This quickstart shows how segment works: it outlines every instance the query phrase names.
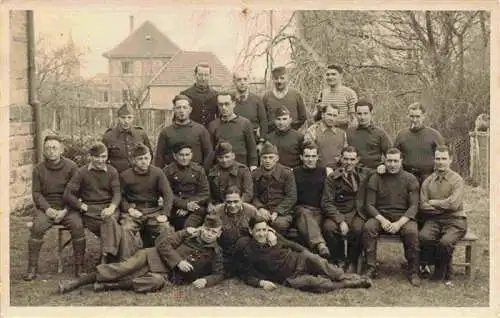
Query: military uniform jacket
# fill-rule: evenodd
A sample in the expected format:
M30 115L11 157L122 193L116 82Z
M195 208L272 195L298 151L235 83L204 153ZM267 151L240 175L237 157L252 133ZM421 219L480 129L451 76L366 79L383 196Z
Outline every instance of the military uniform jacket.
M337 168L333 173L326 177L322 198L321 205L326 217L331 219L335 222L339 224L344 220L344 214L348 213L354 210L364 219L366 219L366 215L364 209L364 204L366 184L368 178L371 174L370 169L360 167L356 167L353 172L356 183L356 189L353 189L352 181L345 176L343 168Z
M151 248L147 250L148 258L148 264L151 272L160 273L167 273L171 275L171 281L176 284L188 284L199 278L205 278L207 281L207 287L214 285L222 280L224 272L222 251L217 243L207 244L196 237L192 238L186 230L182 230L174 233L167 231L162 232L155 241L155 248ZM189 272L182 272L176 267L181 260L186 260L195 268Z
M210 169L208 176L210 190L212 202L216 204L224 202L224 192L227 187L235 185L242 191L242 198L244 202L250 202L253 197L253 188L252 177L249 169L244 165L235 161L233 165L228 169L223 169L217 164Z
M281 216L289 215L296 202L297 198L296 185L294 175L291 169L282 165L277 163L270 175L265 174L262 168L255 169L252 173L252 175L254 186L254 194L253 205L257 208L266 208L272 212L276 212Z
M130 160L133 149L140 143L142 143L150 149L152 157L153 156L151 143L145 131L140 127L136 126L126 131L119 128L120 127L109 128L105 133L102 142L107 146L110 162L120 173L131 166Z
M206 174L202 166L192 162L186 167L180 167L175 161L164 168L163 170L169 181L174 195L173 211L176 209L187 209L187 202L192 201L197 202L200 206L204 206L209 202L210 196L209 186Z

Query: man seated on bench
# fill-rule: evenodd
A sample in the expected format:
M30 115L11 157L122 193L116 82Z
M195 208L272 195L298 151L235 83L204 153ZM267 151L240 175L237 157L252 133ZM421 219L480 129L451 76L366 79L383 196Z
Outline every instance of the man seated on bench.
M258 215L250 219L249 224L251 236L241 237L236 244L236 253L235 257L241 277L248 285L269 290L277 288L277 284L283 284L292 288L311 292L324 293L343 288L369 288L372 284L370 279L356 274L345 274L342 269L329 263L326 259L314 254L299 244L288 240L276 233L276 240L270 240L270 232L274 230L269 228L266 219Z
M43 237L48 230L55 224L60 224L68 228L71 234L74 254L75 274L77 277L81 274L85 250L85 235L82 220L79 213L74 211L68 211L63 202L63 194L66 185L76 172L78 168L76 164L72 160L62 157L63 150L63 146L59 137L55 136L47 136L44 140L44 154L45 160L34 168L32 182L32 193L34 205L33 225L32 225L30 238L28 242L28 268L27 272L23 278L28 282L36 278L39 256L43 241Z
M155 166L151 165L151 156L150 149L143 144L138 144L132 151L132 168L128 168L120 174L120 182L122 193L121 208L123 212L121 222L123 230L133 237L144 228L148 229L154 237L158 236L163 230L169 230L173 232L173 228L169 225L168 218L173 202L173 193L167 178L161 169ZM143 247L150 247L155 244L143 238ZM159 206L158 201L160 196L163 200L163 206Z
M450 269L449 266L456 243L464 237L467 231L467 224L466 215L463 209L464 181L460 175L450 169L451 160L451 153L449 148L445 146L437 146L435 153L435 170L429 177L425 179L421 187L420 210L424 221L424 225L420 231L419 236L421 247L421 262L425 265L435 264L434 274L431 278L432 280L441 281L449 280Z
M252 171L252 176L254 188L254 198L252 203L258 210L258 214L265 218L273 228L277 230L281 235L286 236L294 218L293 209L297 199L296 185L294 175L291 169L279 163L279 156L277 147L269 142L265 142L261 150L260 159L260 167Z
M136 241L131 238L127 239L121 227L118 223L119 212L117 207L121 199L119 176L117 170L112 166L106 163L108 159L108 151L105 145L100 141L91 146L89 150L90 160L89 164L79 168L67 185L63 195L63 199L68 206L74 211L81 214L84 226L101 239L101 254L105 259L108 262L118 259L125 259L131 256L138 248L137 244L131 244Z
M88 284L94 283L94 291L119 290L132 290L139 293L155 292L160 290L170 282L174 284L191 284L198 288L210 287L222 281L224 275L223 270L223 258L221 249L217 243L218 238L222 232L222 222L217 215L207 215L201 227L197 228L189 227L177 232L163 231L157 239L154 247L139 250L131 257L124 262L98 265L95 272L73 281L58 284L60 294L66 293Z
M419 257L419 245L417 224L415 218L418 210L419 190L419 184L417 178L410 173L402 170L402 161L401 152L395 148L390 148L386 154L385 160L386 174L373 174L367 182L365 209L371 218L367 220L363 228L362 240L365 253L367 269L366 275L373 278L376 273L376 257L378 236L383 232L391 234L399 234L403 242L405 253L405 257L408 263L408 279L413 286L420 286L420 280L418 275Z

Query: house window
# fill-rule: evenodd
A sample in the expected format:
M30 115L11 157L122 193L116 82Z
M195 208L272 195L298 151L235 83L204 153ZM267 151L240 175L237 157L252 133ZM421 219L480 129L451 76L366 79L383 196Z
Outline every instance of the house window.
M130 100L130 91L127 89L123 89L122 92L122 102L126 102Z
M103 96L102 100L104 101L102 102L109 102L109 96L107 91L104 91L102 96Z
M132 67L133 65L131 61L122 61L121 64L122 70L122 74L132 74Z

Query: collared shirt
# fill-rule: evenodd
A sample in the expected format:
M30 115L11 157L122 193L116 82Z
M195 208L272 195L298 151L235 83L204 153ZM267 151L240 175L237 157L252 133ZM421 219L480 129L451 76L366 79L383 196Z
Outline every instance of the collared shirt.
M340 159L342 149L347 145L347 137L344 131L335 127L327 127L321 120L308 128L305 134L304 141L311 141L316 143L319 147L320 161L323 166L335 167Z
M91 162L90 162L88 166L88 170L90 171L91 170L106 171L106 172L108 171L107 166L107 164L106 166L105 164L103 168L99 168L96 166Z
M240 101L246 101L249 95L249 90L244 91L246 92L240 93L238 92L236 96L237 100Z
M433 206L439 209L446 210L450 212L456 212L463 209L464 182L462 177L457 173L448 168L444 173L439 171L433 172L423 183L421 189L421 195L420 199L422 208L429 204L428 200L437 200Z
M237 186L242 193L242 200L245 202L250 202L253 197L253 185L250 170L244 165L235 161L232 166L227 169L222 168L219 164L217 164L211 168L208 174L208 179L210 188L212 203L222 203L224 200L224 191L230 186Z

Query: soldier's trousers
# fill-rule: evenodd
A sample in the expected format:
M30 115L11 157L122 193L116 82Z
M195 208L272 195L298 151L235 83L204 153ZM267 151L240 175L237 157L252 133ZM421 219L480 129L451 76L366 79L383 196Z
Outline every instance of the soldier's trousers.
M346 237L342 237L339 224L328 218L323 222L323 233L330 251L332 261L346 261L355 265L357 264L357 260L362 250L362 238L363 226L365 222L362 218L353 211L344 215L346 223L348 224L349 230ZM347 239L347 259L346 257L344 240Z
M63 225L69 229L72 239L75 240L80 239L85 237L84 228L83 222L81 216L78 212L73 210L69 210L65 217L61 220L59 224ZM33 239L42 240L45 234L54 224L54 220L46 215L45 212L37 209L33 212L35 213L33 220L33 225L31 229L31 238Z
M419 254L420 250L419 243L419 235L416 221L410 219L400 230L397 234L398 234L403 242L405 254L405 257L408 263L408 270L409 274L417 273L419 264ZM376 263L377 243L379 235L383 232L385 232L382 228L381 224L376 218L371 218L366 221L363 228L362 242L366 258L366 263L368 267L375 267ZM386 217L392 222L396 221L397 218Z
M286 237L289 229L293 221L293 216L291 215L286 215L282 216L279 216L270 224L272 228L274 228L277 232Z
M327 292L339 288L341 288L342 284L337 283L341 278L344 273L343 270L336 266L331 264L325 259L317 255L309 253L300 253L298 259L296 269L293 276L286 279L284 284L296 289L314 292Z
M158 222L155 218L161 214L156 207L154 212L147 211L150 209L143 209L139 210L144 214L141 217L137 218L132 217L129 213L122 214L121 225L124 231L129 236L136 237L137 233L143 229L143 228L147 227L151 234L153 238L158 236L162 231L167 230L174 232L173 228L170 226L169 222ZM154 238L149 244L154 243ZM151 247L145 245L143 247Z
M204 220L206 213L206 208L202 207L195 212L191 212L186 216L178 216L176 212L178 208L173 208L169 220L171 225L174 227L175 231L178 231L188 227L197 227L201 226Z
M120 260L126 259L134 254L140 246L138 244L137 240L133 237L124 232L123 228L118 224L118 209L114 215L104 218L94 213L82 215L82 218L84 226L101 239L101 255L111 255ZM100 211L108 205L102 206L93 206L95 211Z
M420 245L421 249L421 262L424 264L434 264L437 266L444 266L451 260L456 243L465 236L467 229L467 221L465 217L453 218L433 217L435 218L428 218L424 224L419 234Z
M99 282L106 283L130 280L134 291L143 293L146 292L154 292L162 289L167 281L167 275L162 273L152 273L149 267L147 257L147 249L140 249L133 255L127 259L119 263L101 264L96 267L97 271L96 280Z
M301 236L303 237L310 248L314 248L321 243L325 243L325 240L321 231L321 224L323 219L322 212L320 208L308 206L299 205L294 209L296 209L295 216L296 218L295 223L298 230Z

